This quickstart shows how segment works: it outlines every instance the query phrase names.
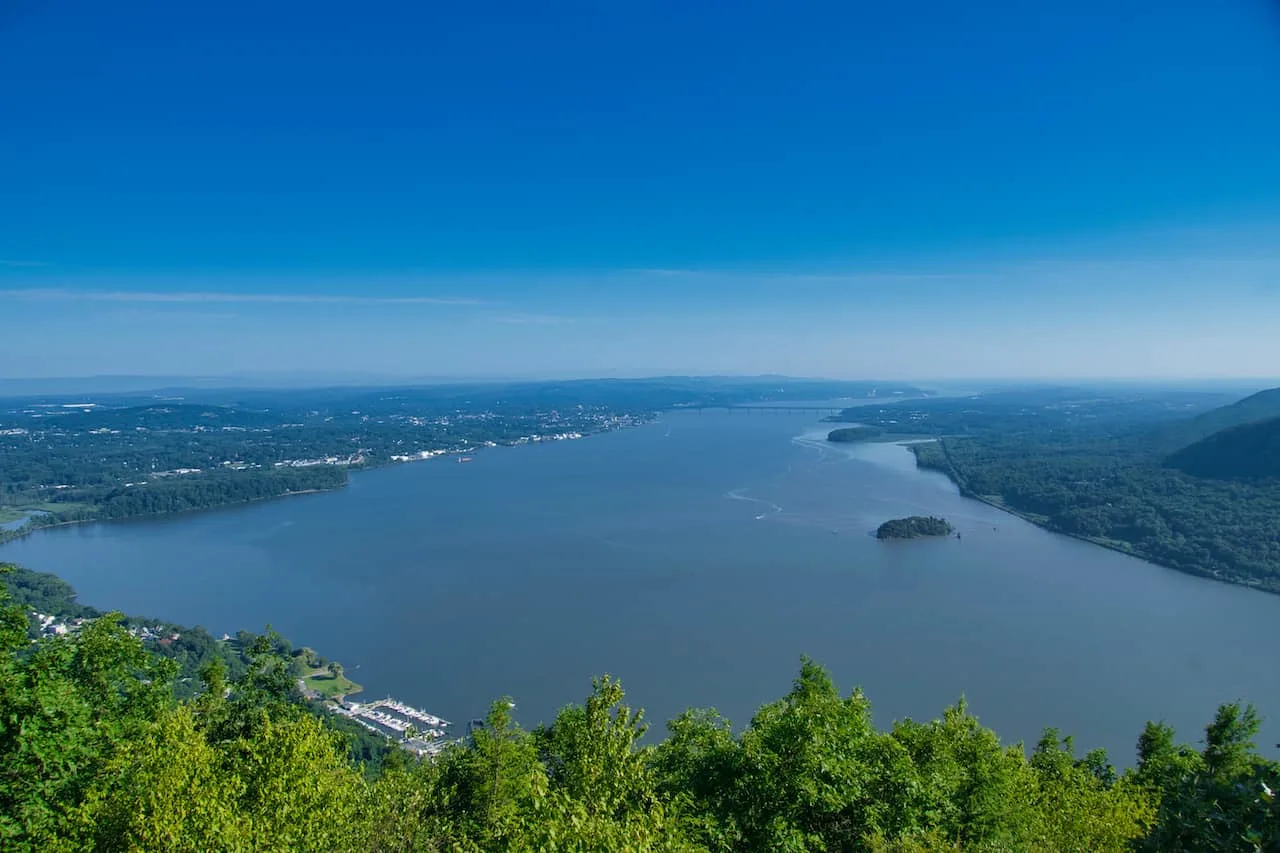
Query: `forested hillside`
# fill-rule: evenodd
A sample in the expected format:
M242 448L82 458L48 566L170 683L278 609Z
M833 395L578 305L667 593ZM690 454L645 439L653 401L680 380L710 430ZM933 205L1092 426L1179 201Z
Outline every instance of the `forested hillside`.
M1169 465L1193 476L1214 479L1254 480L1280 477L1280 417L1227 428L1172 454L1167 461Z
M504 851L565 850L868 851L1264 851L1280 846L1280 767L1255 752L1258 717L1252 708L1224 705L1204 733L1203 749L1177 744L1171 729L1152 723L1139 735L1137 767L1118 774L1100 751L1077 754L1071 740L1050 729L1030 751L1003 744L959 703L933 721L900 721L884 732L873 727L869 700L860 692L840 693L819 665L805 660L789 693L764 707L739 732L713 711L691 710L671 722L661 743L643 744L644 715L628 706L618 681L597 678L585 702L566 706L550 724L528 732L516 725L507 699L495 702L484 726L434 759L397 758L370 775L352 759L349 744L301 706L286 657L265 640L253 644L237 678L217 659L203 667L202 690L184 701L174 695L176 663L148 652L113 613L85 623L78 632L30 642L25 613L0 601L0 846L7 850Z
M1166 462L1182 437L1239 423L1280 404L1280 389L1262 392L1221 407L1208 395L1179 392L1114 393L1101 389L1045 389L849 409L841 417L894 433L938 437L938 442L912 445L920 466L945 472L968 494L1017 513L1050 529L1077 536L1189 573L1280 592L1280 478L1232 476L1270 459L1262 449L1268 427L1227 434L1205 446L1187 461L1203 463L1190 473ZM1259 449L1257 459L1250 459L1249 446Z
M1160 459L1130 452L1112 440L1059 440L990 436L981 438L942 439L935 444L914 446L918 464L949 473L966 493L1014 511L1043 526L1103 544L1188 573L1280 592L1280 483L1199 479L1163 466Z

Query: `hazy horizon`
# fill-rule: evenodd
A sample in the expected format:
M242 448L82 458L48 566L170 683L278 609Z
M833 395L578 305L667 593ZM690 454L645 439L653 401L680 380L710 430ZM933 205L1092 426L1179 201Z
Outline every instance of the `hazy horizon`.
M268 371L480 377L769 373L890 379L1214 378L1267 375L1280 360L1280 112L1265 109L1280 87L1280 18L1268 0L1134 2L1123 16L1101 0L919 9L823 2L799 10L713 2L700 16L675 3L625 7L388 8L368 14L289 0L264 8L234 0L212 15L178 5L129 0L72 11L30 3L0 26L0 73L28 84L0 90L0 110L14 119L0 139L0 332L11 358L1 371L26 378L148 373L221 375Z
M1141 377L1088 377L1012 378L968 377L956 380L925 377L893 380L882 377L837 377L760 374L639 373L626 375L488 376L343 375L305 372L214 375L157 375L153 374L39 377L0 377L0 398L132 395L159 392L233 391L238 389L260 391L295 391L331 388L372 388L426 387L448 385L493 385L620 380L649 381L675 379L885 382L912 385L926 392L950 395L994 392L1026 388L1119 388L1210 391L1246 395L1280 386L1280 377L1145 378Z

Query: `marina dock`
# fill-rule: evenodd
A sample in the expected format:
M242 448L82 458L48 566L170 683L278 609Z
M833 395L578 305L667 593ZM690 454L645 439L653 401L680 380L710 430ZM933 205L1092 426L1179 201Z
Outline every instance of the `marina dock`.
M451 724L446 720L388 697L381 700L365 703L347 702L335 707L334 712L350 718L369 730L396 740L403 747L421 755L438 753L447 742L446 731Z

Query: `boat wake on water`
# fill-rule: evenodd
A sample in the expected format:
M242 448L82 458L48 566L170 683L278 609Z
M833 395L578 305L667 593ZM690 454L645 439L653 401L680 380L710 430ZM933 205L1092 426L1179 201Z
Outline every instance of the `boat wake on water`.
M835 445L827 440L828 430L818 430L791 437L792 444L815 451L822 462L830 461L836 462L862 458L859 452L859 446L855 444L847 444Z
M802 435L792 437L791 442L795 445L816 451L820 457L828 457L831 453L831 446L826 442L826 433L807 433Z
M776 515L784 512L783 507L773 502L762 499L749 496L744 493L749 491L745 488L728 491L724 496L729 499L750 502L764 505L769 507L769 511L756 515L754 520L762 520L766 518L770 515Z

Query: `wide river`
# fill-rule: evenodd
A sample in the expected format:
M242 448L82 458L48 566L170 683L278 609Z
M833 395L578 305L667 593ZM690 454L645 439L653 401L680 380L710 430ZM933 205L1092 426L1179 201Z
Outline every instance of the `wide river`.
M902 717L933 718L963 693L974 711L1006 739L1034 742L1045 725L1073 734L1080 749L1104 745L1118 764L1129 765L1144 720L1162 717L1195 743L1220 702L1243 699L1280 718L1275 656L1280 644L1280 597L1192 578L1034 527L959 494L942 475L917 471L908 449L892 444L829 446L814 415L721 412L671 414L648 426L575 441L484 451L468 465L440 459L356 474L344 490L178 517L55 528L0 548L0 558L61 575L76 586L84 603L231 632L267 626L342 662L371 698L390 694L462 724L503 693L514 697L523 723L535 724L588 692L593 674L613 673L658 727L687 706L713 706L743 725L759 705L786 693L804 654L826 665L843 691L862 685L882 726ZM962 539L883 543L869 534L881 521L909 514L942 514L964 534ZM1280 725L1268 722L1261 743L1273 755Z

